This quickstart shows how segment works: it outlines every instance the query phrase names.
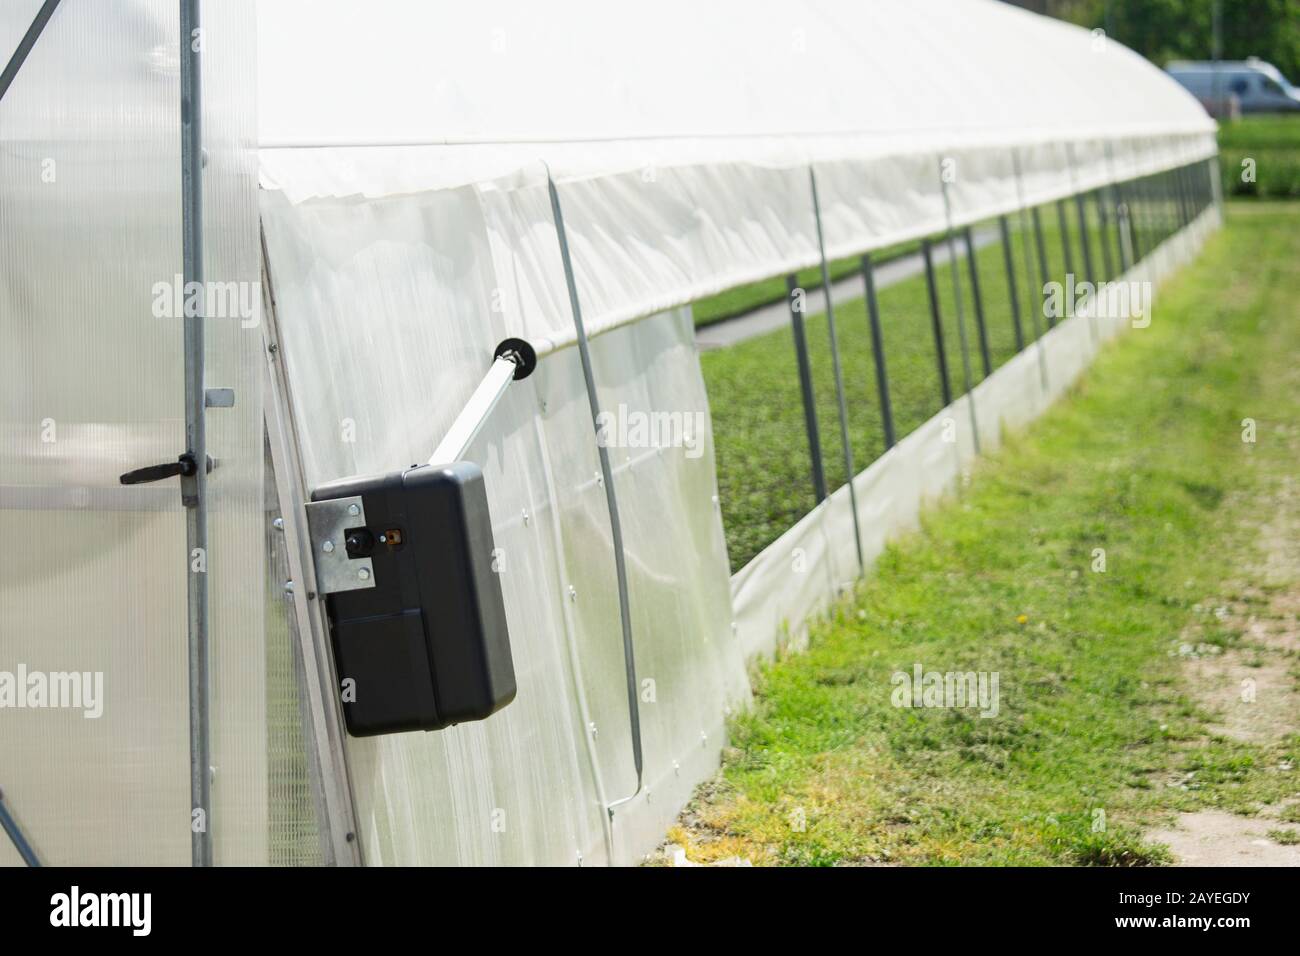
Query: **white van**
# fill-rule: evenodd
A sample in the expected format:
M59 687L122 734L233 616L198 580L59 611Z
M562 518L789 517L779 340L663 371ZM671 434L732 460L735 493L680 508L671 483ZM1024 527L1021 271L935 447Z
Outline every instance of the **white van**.
M1236 97L1242 112L1283 112L1300 110L1300 92L1273 65L1252 56L1244 61L1175 61L1168 65L1167 72L1201 101L1214 114L1214 100L1222 102L1229 97Z

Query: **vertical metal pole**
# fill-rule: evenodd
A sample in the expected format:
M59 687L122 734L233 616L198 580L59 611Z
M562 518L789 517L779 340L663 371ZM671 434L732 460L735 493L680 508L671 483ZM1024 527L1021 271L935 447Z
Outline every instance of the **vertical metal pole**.
M1108 201L1113 209L1115 226L1114 234L1116 271L1107 278L1116 278L1128 269L1130 264L1125 257L1123 234L1125 228L1122 214L1123 198L1118 177L1115 172L1112 145L1108 140L1105 144L1106 167L1110 183L1108 189L1103 190L1103 194L1108 196ZM1103 233L1102 240L1104 247L1111 241L1111 237ZM1103 222L1108 218L1104 213ZM1102 210L1107 207L1103 203Z
M186 507L187 545L185 564L188 587L188 637L189 719L192 865L205 867L213 863L211 829L213 825L210 797L210 676L207 511L207 457L205 419L205 295L195 296L197 314L183 317L184 387L187 453L196 464L193 475L181 477L182 498ZM203 234L201 38L199 0L180 0L180 50L183 280L186 289L204 286Z
M1098 344L1100 336L1097 325L1096 308L1097 304L1100 300L1096 292L1096 282L1093 267L1088 231L1087 214L1084 193L1076 193L1075 197L1079 228L1080 242L1084 264L1084 270L1086 281L1093 284L1093 297L1092 306L1089 310L1089 329L1094 346Z
M1109 281L1115 277L1110 238L1109 218L1107 210L1107 205L1104 195L1106 188L1102 187L1093 193L1099 221L1098 235L1099 245L1102 257L1103 279Z
M1007 285L1017 353L1024 349L1024 337L1021 318L1014 264L1014 257L1007 215L1000 215L999 220L999 226L1003 250L1005 270L1007 277Z
M864 254L861 258L861 263L872 343L876 376L884 435L884 447L887 452L895 443L895 435L893 417L887 373L882 331L872 265L870 254Z
M1069 225L1065 199L1058 199L1056 205L1057 209L1058 227L1060 231L1063 256L1063 280L1068 276L1075 273L1072 267L1073 263L1073 255L1072 244L1069 233Z
M1043 295L1046 295L1046 287L1051 281L1051 277L1047 259L1044 237L1042 231L1039 207L1035 206L1031 209L1031 214L1035 237L1035 245L1040 273L1042 281ZM1054 318L1050 315L1045 315L1049 330L1054 327Z
M821 275L826 303L826 315L837 399L843 461L845 469L853 521L855 545L860 571L865 570L854 481L855 473L848 426L848 415L833 307L831 283L825 249L815 170L810 165L809 172L819 250Z
M636 797L643 788L643 754L635 657L629 602L625 552L613 473L607 443L596 441L610 524L619 602L630 732L637 788L628 796L614 801L605 809L612 818L615 807ZM599 436L601 411L570 251L558 191L548 170L548 191L565 275L594 432Z
M1180 205L1182 210L1183 224L1184 228L1191 225L1195 217L1194 212L1194 203L1188 175L1189 167L1185 165L1178 168L1177 172L1179 189Z
M960 259L957 252L954 234L950 199L947 183L942 174L942 161L940 167L940 182L944 200L950 270L961 352L964 394L966 398L972 431L973 443L976 454L980 453L980 442L977 417L973 392L973 383L968 336L964 322L963 298L960 280Z
M964 240L966 245L969 277L971 284L978 337L985 379L992 374L992 365L978 272L976 251L971 226L964 228Z
M1095 285L1097 280L1093 265L1091 245L1088 230L1088 220L1086 202L1086 197L1084 193L1077 193L1075 197L1082 255L1084 264L1084 273L1087 280Z
M1127 205L1129 230L1134 262L1140 262L1145 256L1146 236L1146 188L1145 177L1139 177L1133 181L1131 188L1125 187L1130 199Z
M1115 228L1114 235L1117 261L1120 274L1126 271L1132 266L1132 260L1128 250L1132 242L1126 242L1130 228L1127 218L1127 205L1122 185L1117 181L1112 186L1115 215Z
M791 273L786 279L794 342L811 464L811 473L815 499L819 503L827 498L827 490L811 371L803 316L804 302L803 290L799 288L797 275Z
M922 249L932 323L932 328L935 344L943 407L950 405L952 400L940 313L940 309L933 266L931 244L929 238L922 238Z
M1032 328L1039 358L1040 382L1044 392L1048 387L1048 374L1045 349L1041 340L1042 336L1039 315L1040 308L1036 303L1041 300L1041 293L1030 295ZM1021 236L1026 238L1029 230L1026 215L1026 200L1023 184L1023 179L1018 149L1012 149L1014 173L1016 184ZM1033 267L1028 239L1023 238L1021 244L1024 255L1027 281L1032 284Z

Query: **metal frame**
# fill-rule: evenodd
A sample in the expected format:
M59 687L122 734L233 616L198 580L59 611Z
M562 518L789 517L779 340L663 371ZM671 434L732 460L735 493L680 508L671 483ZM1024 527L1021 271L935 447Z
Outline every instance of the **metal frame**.
M61 0L45 0L21 39L0 75L0 101L3 99L59 4Z
M827 498L827 490L810 364L803 313L797 306L797 293L801 291L796 273L786 277L788 303L805 420L805 428L808 441L811 466L811 475L815 499L818 504Z
M1058 199L1056 205L1058 221L1058 227L1060 231L1063 256L1063 277L1073 274L1078 275L1073 268L1073 249L1069 231L1069 224L1066 203L1064 199Z
M873 354L884 435L884 448L887 452L896 443L891 399L889 389L881 323L875 286L873 269L870 252L861 256L861 267L864 283L864 289L873 349Z
M1040 384L1045 393L1048 388L1048 372L1045 349L1041 342L1042 334L1039 319L1040 309L1032 304L1040 297L1034 294L1031 286L1031 322L1038 353L1040 373ZM1026 202L1023 185L1023 179L1018 149L1012 149L1012 156L1022 236L1027 236L1028 232ZM1024 255L1027 281L1032 282L1033 269L1032 256L1027 237L1021 243Z
M1103 274L1102 278L1108 281L1115 277L1114 266L1110 241L1110 227L1106 201L1104 197L1105 186L1094 191L1093 195L1099 219L1098 237L1102 260Z
M1024 349L1025 343L1021 317L1014 263L1014 258L1008 216L1000 215L999 221L1009 299L1017 353Z
M978 455L981 446L973 390L973 383L968 336L964 321L964 304L960 279L960 258L957 253L953 225L949 192L943 174L942 159L939 165L940 182L944 203L947 228L946 236L949 252L949 263L953 289L955 311L961 351L964 393L967 400L974 450Z
M848 415L834 314L832 288L825 248L821 215L815 172L810 165L809 170L811 193L817 234L821 275L826 303L826 314L838 408L838 412L843 456L853 521L855 543L860 572L865 569L854 480L855 473L848 424Z
M992 374L992 365L984 311L972 228L968 225L964 228L963 237L966 245L968 272L972 290L973 303L982 362L985 379Z
M191 823L192 865L207 866L213 864L211 798L209 596L206 558L195 571L192 555L207 555L207 468L197 466L190 475L181 475L181 492L186 511L187 550L184 559L187 578L190 778L191 809L202 813L202 828L196 831ZM186 288L203 283L202 85L200 45L191 41L200 31L199 0L180 0L180 116L181 128L183 281ZM195 463L207 461L205 409L205 326L204 305L201 300L184 318L184 380L186 453Z
M1040 209L1037 205L1030 210L1034 230L1035 246L1042 286L1044 290L1051 280L1051 276L1047 260L1046 247L1041 225ZM1052 316L1045 315L1047 325L1049 330L1054 327L1055 323Z
M934 272L931 244L928 238L921 239L932 325L932 330L935 344L943 407L952 404L952 396L944 342L939 303Z
M611 530L618 593L633 760L636 774L636 786L632 793L608 804L606 811L612 819L615 808L632 800L641 793L644 785L644 765L635 656L629 602L625 551L613 472L606 443L596 441ZM599 436L601 412L587 337L582 317L580 300L557 188L548 168L547 173L548 192L566 281L593 426L593 438Z
M340 686L329 646L329 634L324 603L311 584L317 577L305 507L309 496L299 451L298 429L292 409L291 394L280 340L273 282L263 234L262 245L263 331L267 372L264 381L264 415L270 448L291 580L286 583L286 597L291 600L301 668L300 683L305 692L301 705L305 720L304 737L309 741L308 758L321 835L323 861L328 865L360 865L363 861L345 744L346 734L338 690Z
M42 865L37 854L26 837L21 827L6 805L3 792L0 792L0 827L6 834L25 865L31 868L38 868Z

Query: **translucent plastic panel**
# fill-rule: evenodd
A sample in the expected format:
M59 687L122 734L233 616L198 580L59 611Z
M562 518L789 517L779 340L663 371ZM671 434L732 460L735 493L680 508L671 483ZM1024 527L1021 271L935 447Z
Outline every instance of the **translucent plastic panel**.
M181 321L173 308L181 265L178 6L165 0L105 4L68 0L59 6L0 107L0 336L0 535L26 545L0 556L0 671L77 672L102 680L102 714L88 718L77 708L0 711L0 784L41 858L50 863L187 863L191 859L185 593L190 564L177 482L122 488L119 474L176 458L184 449ZM209 338L209 383L235 388L236 407L213 413L209 450L220 464L214 473L208 571L212 592L214 802L210 820L218 862L257 863L267 858L261 511L260 391L246 371L253 336L213 321ZM256 282L256 238L248 131L252 122L246 4L224 4L212 12L208 67L207 271L210 279ZM19 37L29 18L25 3L0 8L0 37ZM17 860L6 841L0 860Z

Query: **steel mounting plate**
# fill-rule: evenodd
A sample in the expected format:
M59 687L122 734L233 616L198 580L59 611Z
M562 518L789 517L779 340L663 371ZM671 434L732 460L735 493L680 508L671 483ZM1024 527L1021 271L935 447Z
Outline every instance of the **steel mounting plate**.
M363 527L366 522L364 507L360 495L305 503L316 573L318 594L327 594L375 587L373 564L371 558L349 558L344 533L349 528Z

